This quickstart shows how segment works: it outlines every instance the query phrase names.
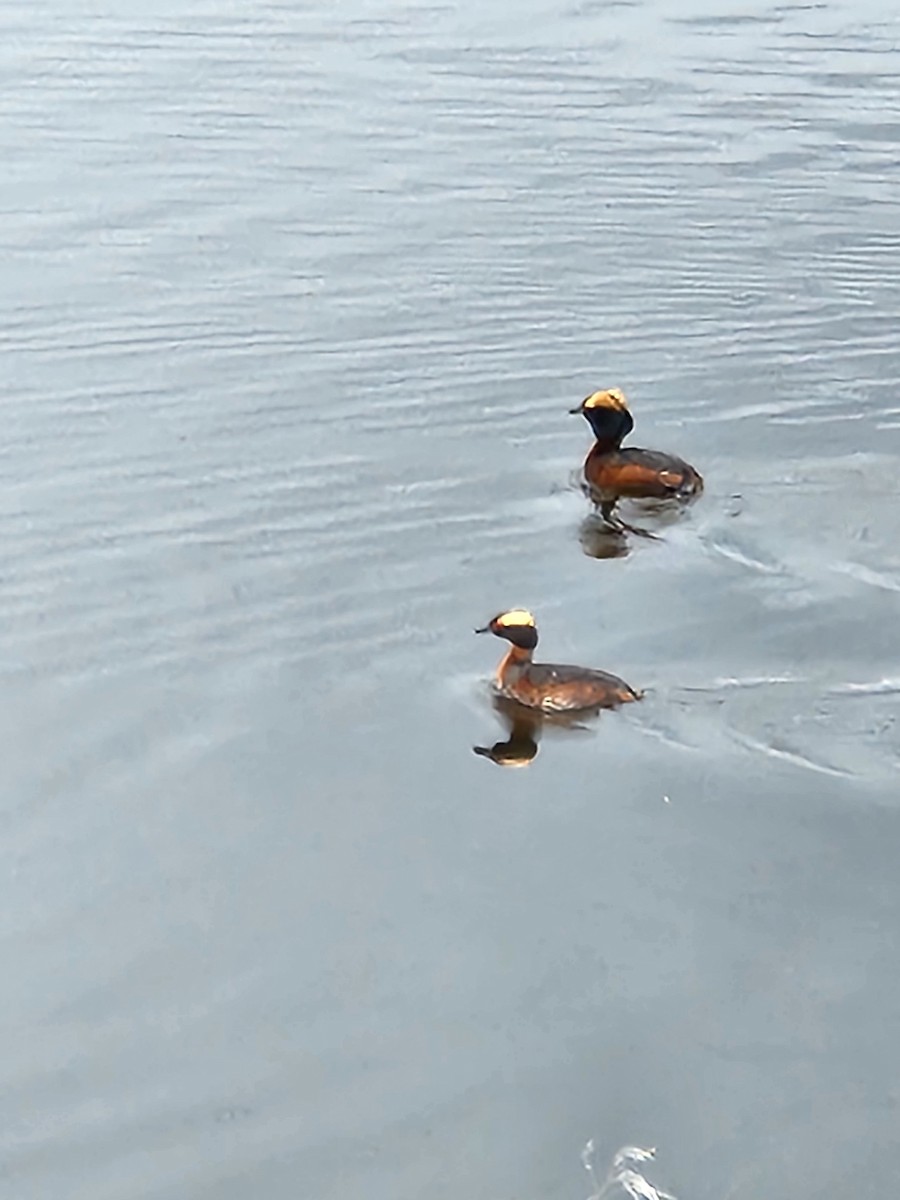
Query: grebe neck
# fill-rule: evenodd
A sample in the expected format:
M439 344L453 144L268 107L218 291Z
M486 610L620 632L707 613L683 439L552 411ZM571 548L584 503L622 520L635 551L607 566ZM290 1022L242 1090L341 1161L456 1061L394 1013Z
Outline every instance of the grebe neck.
M595 449L604 452L617 451L623 440L632 430L634 426L633 418L627 409L593 408L584 412L595 436Z
M501 689L515 682L531 664L533 656L533 648L523 648L512 644L497 669L496 680Z

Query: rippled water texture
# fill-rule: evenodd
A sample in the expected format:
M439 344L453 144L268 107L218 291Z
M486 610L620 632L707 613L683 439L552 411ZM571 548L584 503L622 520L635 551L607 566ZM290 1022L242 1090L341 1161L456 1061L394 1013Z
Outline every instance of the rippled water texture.
M806 5L504 1L436 7L423 2L16 4L0 3L3 369L2 789L0 1194L19 1200L307 1200L584 1200L579 1150L592 1136L601 1168L621 1146L659 1147L660 1179L683 1200L887 1196L899 1177L900 1037L896 1006L900 544L898 93L900 15L878 0ZM705 474L706 494L683 516L645 515L660 537L608 545L572 480L590 443L586 424L566 411L597 386L629 393L640 443L683 454ZM593 721L513 729L486 687L501 644L469 631L511 604L537 612L544 656L608 668L649 691L644 703Z

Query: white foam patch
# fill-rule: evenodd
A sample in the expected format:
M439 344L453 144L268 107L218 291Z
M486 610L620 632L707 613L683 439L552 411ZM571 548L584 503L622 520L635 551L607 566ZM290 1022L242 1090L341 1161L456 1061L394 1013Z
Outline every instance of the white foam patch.
M829 690L829 694L834 695L891 695L900 692L900 678L886 678L877 681L857 683L849 682L836 685Z
M581 1156L583 1164L590 1177L595 1190L587 1200L605 1200L609 1197L624 1194L635 1200L676 1200L671 1193L661 1190L648 1180L645 1174L645 1164L655 1160L655 1148L647 1149L635 1146L624 1146L617 1151L602 1183L597 1174L594 1163L595 1150L593 1138L586 1144Z

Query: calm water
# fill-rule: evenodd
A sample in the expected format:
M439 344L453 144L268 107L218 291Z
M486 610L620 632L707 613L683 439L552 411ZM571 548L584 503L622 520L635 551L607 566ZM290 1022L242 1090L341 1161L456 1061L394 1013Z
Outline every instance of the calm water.
M601 1164L624 1142L658 1146L656 1180L686 1200L887 1196L900 1173L900 1014L897 1007L900 519L896 496L900 421L900 210L898 200L900 17L892 3L761 4L492 0L466 7L407 0L239 4L234 0L17 4L0 5L3 309L2 825L0 1195L18 1200L345 1200L582 1200L590 1187L577 1156L591 1135ZM537 610L545 656L606 667L651 690L645 703L582 728L545 729L530 769L506 770L471 750L507 738L485 685L502 647L470 630L512 604ZM606 560L571 477L589 446L587 425L565 411L596 386L629 391L641 441L686 455L705 473L708 491L689 514Z

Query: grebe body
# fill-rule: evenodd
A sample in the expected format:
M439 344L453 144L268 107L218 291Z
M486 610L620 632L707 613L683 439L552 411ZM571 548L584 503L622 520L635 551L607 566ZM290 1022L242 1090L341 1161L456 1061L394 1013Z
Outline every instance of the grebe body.
M534 618L528 610L514 609L499 614L477 633L489 632L508 641L510 648L497 669L494 682L498 693L525 706L549 713L613 707L640 699L640 694L620 678L604 671L569 665L534 663L533 653L538 641L538 634Z
M600 505L603 516L609 518L617 500L621 497L688 500L703 491L703 481L698 471L683 459L667 453L635 447L622 447L621 443L635 425L623 393L616 388L593 393L571 412L583 415L588 420L596 440L584 463L584 479L592 499Z

